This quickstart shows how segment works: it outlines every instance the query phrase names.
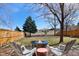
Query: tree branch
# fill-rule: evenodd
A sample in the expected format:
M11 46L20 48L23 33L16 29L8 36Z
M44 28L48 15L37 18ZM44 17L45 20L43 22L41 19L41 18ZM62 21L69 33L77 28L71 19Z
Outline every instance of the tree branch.
M60 19L56 13L54 12L56 10L52 9L54 10L53 12L51 8L46 2L47 9L48 8L53 15L57 17L57 19L59 22L60 23L61 23Z

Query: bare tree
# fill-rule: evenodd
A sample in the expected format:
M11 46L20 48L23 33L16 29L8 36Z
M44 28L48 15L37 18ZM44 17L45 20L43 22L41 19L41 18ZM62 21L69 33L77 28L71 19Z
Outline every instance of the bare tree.
M59 3L58 6L59 6L58 11L56 7L53 7L54 5L52 5L52 8L51 8L50 4L46 4L46 5L50 11L51 11L54 16L56 16L60 24L60 42L59 43L63 42L63 32L64 26L64 22L67 18L67 20L70 18L76 18L78 16L74 16L78 8L77 9L77 4L69 4ZM55 6L56 6L57 5L55 5Z
M48 19L46 20L52 28L53 30L54 28L54 36L56 33L56 28L59 23L56 19L56 17L55 16L51 17L47 16L49 17L45 16L47 17L44 17Z
M75 20L73 16L72 18L66 19L64 22L64 29L66 32L65 36L66 35L67 37L67 31L71 31L69 29L71 25L75 23L75 21L76 17Z
M69 20L69 18L73 18L72 17L76 18L78 16L74 16L74 15L75 15L78 9L78 4L74 4L73 2L73 4L69 4L59 3L40 3L42 4L37 4L35 5L40 5L41 7L34 6L36 7L34 8L42 11L44 8L44 12L42 12L42 14L38 17L43 16L50 15L55 16L57 21L59 22L60 26L60 42L59 43L63 42L63 33L64 27L64 23L66 19ZM40 11L39 10L39 12L40 12Z
M69 16L66 16L65 15L64 27L65 25L66 36L67 34L68 27L75 23L75 20L78 19L78 14L76 12L78 9L78 4L75 4L77 5L73 4L69 4L69 5L70 6L66 7L68 10L65 9L65 14ZM74 6L72 5L76 5ZM69 15L69 14L70 14L71 15Z

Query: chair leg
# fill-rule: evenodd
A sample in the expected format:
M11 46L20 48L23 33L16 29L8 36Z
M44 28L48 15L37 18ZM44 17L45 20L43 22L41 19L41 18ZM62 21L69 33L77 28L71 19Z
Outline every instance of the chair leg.
M13 49L10 53L11 56L14 51Z
M38 56L36 50L35 52L36 56Z

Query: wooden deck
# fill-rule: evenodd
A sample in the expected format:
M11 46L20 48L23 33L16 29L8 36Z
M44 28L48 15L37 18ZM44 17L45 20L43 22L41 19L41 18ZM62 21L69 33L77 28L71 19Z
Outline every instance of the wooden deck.
M17 55L14 51L11 55L10 53L12 50L12 48L0 48L0 56L17 56ZM79 49L75 49L71 50L68 52L66 56L79 56ZM53 52L52 54L50 50L49 49L50 53L49 51L49 56L53 56ZM34 54L33 56L35 56Z

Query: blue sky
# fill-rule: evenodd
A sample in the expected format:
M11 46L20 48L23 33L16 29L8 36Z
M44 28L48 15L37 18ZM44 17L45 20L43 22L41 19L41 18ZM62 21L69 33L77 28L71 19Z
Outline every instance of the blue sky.
M10 21L12 22L12 25L8 25L13 28L11 29L15 29L16 25L17 26L22 29L22 27L25 21L28 16L31 16L33 20L35 20L36 25L38 29L49 28L50 28L48 23L46 22L45 21L43 18L36 18L39 14L39 12L34 12L36 13L32 12L31 11L29 7L31 5L25 4L27 5L23 4L3 4L1 7L3 8L0 8L0 15L2 18L3 19L7 21L7 22ZM2 24L1 28L9 28L5 25L3 26ZM7 18L8 15L9 18ZM25 7L26 6L28 7ZM4 15L4 16L3 17L3 15Z
M22 27L25 21L28 16L31 16L33 20L35 20L36 25L38 29L51 28L49 24L44 20L46 19L39 17L41 18L35 18L41 13L39 12L33 12L33 9L29 8L33 5L31 4L26 4L18 3L20 4L15 3L17 4L13 3L13 4L11 3L7 4L0 4L0 19L2 19L8 23L9 23L10 20L10 23L7 27L6 24L1 23L4 22L0 20L0 28L4 28L8 29L8 27L12 28L13 29L17 28L15 27L17 26L22 29ZM79 21L78 20L74 22L76 23L75 24ZM44 12L46 11L45 9ZM37 6L37 8L38 8L38 7ZM2 24L2 25L1 26L1 24ZM59 28L59 25L58 26Z

